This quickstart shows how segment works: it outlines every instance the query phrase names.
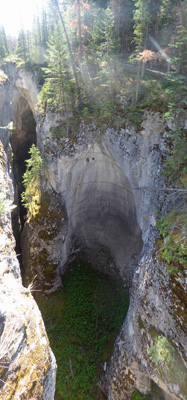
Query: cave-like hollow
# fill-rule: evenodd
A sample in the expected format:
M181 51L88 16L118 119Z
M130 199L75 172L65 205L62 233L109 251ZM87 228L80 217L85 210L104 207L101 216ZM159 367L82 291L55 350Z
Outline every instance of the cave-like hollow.
M15 201L18 206L16 211L12 215L12 222L13 230L16 241L16 252L21 265L22 265L21 258L20 233L24 225L26 210L21 201L21 195L24 189L22 181L24 173L26 169L26 165L25 161L29 158L28 152L32 144L36 144L36 124L34 116L30 106L26 98L21 96L16 104L14 113L13 118L13 124L14 128L11 135L12 159L12 166L14 178L15 190Z

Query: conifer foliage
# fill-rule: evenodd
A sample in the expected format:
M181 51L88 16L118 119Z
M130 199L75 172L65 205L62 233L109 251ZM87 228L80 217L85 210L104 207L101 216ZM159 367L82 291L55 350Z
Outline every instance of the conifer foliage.
M5 31L3 26L0 26L0 62L3 61L3 60L9 53L8 43Z
M41 174L41 170L43 163L40 153L39 149L33 144L29 151L30 158L26 162L27 167L25 172L23 176L23 184L26 190L22 194L22 201L24 205L27 209L27 218L29 223L30 217L34 217L38 214L40 207L41 197L40 182Z
M44 111L47 105L52 111L58 111L66 115L71 113L88 118L93 116L105 123L116 114L116 95L121 94L130 98L131 106L124 113L124 118L133 111L133 120L136 120L136 108L148 106L154 109L161 109L164 103L165 119L174 118L176 123L175 137L171 139L174 146L173 150L180 148L180 142L186 136L179 130L179 119L185 111L187 104L186 96L187 68L187 0L69 0L65 1L53 0L46 0L45 7L40 14L35 16L32 31L25 31L22 27L17 39L16 54L18 64L39 71L39 83L41 87L39 98L40 109ZM3 27L0 27L0 58L1 64L5 61L11 47L7 38ZM147 76L145 71L149 68L165 74L165 80L162 87L162 81ZM130 61L133 65L130 72ZM129 69L124 67L129 63Z

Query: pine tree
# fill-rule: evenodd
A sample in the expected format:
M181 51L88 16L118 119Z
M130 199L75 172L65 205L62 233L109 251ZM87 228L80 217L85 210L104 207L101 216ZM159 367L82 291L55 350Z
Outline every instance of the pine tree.
M167 78L169 85L166 91L168 98L168 111L165 115L165 118L173 120L174 127L171 136L172 146L172 150L166 164L167 169L167 173L173 183L177 177L178 182L182 182L185 186L186 178L185 178L187 170L187 155L186 151L187 145L187 138L185 130L180 129L180 118L185 115L187 104L187 28L187 0L182 1L178 0L176 5L173 9L173 13L175 17L175 28L171 40L170 47L172 52L171 59L171 71L168 73Z
M169 99L171 114L174 112L179 115L185 105L186 108L187 102L187 44L187 0L182 1L178 0L176 7L173 8L173 12L175 16L175 28L172 35L171 42L169 46L172 52L171 58L170 60L172 69L167 78L170 83L170 85L167 91L169 95Z
M39 211L40 207L41 197L40 183L41 171L43 164L42 158L41 158L39 149L33 144L30 149L29 151L30 157L26 162L27 166L26 171L23 176L23 184L25 188L25 190L22 194L22 201L24 205L27 209L27 215L28 221L29 221L31 217L35 217Z
M39 97L42 104L47 100L48 105L54 110L59 111L63 109L68 109L70 106L74 108L76 99L75 92L75 84L72 76L71 69L69 64L69 60L67 47L65 43L64 33L59 22L55 28L48 45L47 56L46 56L48 67L44 69L46 77L45 83L40 93Z
M130 50L132 46L133 32L133 0L110 0L109 4L111 8L114 15L114 20L117 33L121 43L121 50L124 55L128 53L129 53Z
M6 36L5 31L3 26L1 26L0 29L0 61L4 61L2 60L7 56L9 52L8 49L8 45Z
M75 61L73 55L70 41L68 33L66 27L65 22L60 9L58 0L52 0L54 1L54 5L56 6L60 20L64 33L69 55L70 64L73 71L73 73L77 90L78 100L79 105L81 101L80 96L80 87L77 73L76 68Z
M49 40L48 22L47 18L47 14L45 9L43 7L42 14L42 18L41 31L42 41L42 45L46 50L48 40Z
M176 7L173 9L173 13L176 15L175 30L173 34L171 42L170 47L173 51L173 57L172 62L175 69L178 74L182 74L187 77L187 0L182 1L178 0L177 3Z
M19 34L17 42L16 50L16 54L19 58L23 60L25 64L30 60L29 54L29 50L27 41L27 37L25 32L22 28Z

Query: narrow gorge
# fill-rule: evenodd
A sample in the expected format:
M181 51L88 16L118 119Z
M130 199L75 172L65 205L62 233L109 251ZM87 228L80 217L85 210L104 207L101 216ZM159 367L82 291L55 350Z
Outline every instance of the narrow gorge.
M173 127L165 121L162 113L145 109L142 123L136 128L128 121L119 128L105 124L103 129L95 122L84 119L73 123L70 130L66 120L72 121L73 116L54 113L47 107L42 116L39 111L37 98L39 90L36 74L21 68L17 68L12 61L4 66L4 78L0 85L0 141L0 184L5 205L0 220L0 291L1 295L0 314L0 399L5 400L31 399L35 400L90 399L124 400L130 398L135 391L142 393L143 399L186 400L187 392L186 325L186 275L168 275L166 264L160 255L159 234L156 225L157 212L168 212L175 206L176 198L172 192L166 190L166 184L162 175L163 163L170 150L168 133ZM61 370L57 388L64 385L64 398L58 389L55 396L56 370L61 367L54 355L61 330L70 335L74 323L67 328L61 311L74 308L73 301L78 305L79 299L81 304L80 313L84 315L87 332L91 323L98 328L99 336L103 338L104 348L100 350L100 361L93 361L97 374L97 380L94 384L94 392L88 391L86 396L75 392L74 386L76 378L76 367L73 363L74 355L67 352L67 369ZM22 177L26 169L25 161L29 158L29 150L33 144L39 148L44 165L39 188L40 202L37 215L26 220L26 211L21 201L21 195L23 191ZM80 354L88 379L88 386L92 384L91 366L88 362L90 352L84 349L84 343L79 342ZM152 351L160 341L168 351L167 355L159 365L155 364ZM73 286L73 292L86 289L86 296L93 297L93 303L89 303L78 294L75 301L68 298L68 285L72 286L75 280L78 286ZM95 309L95 302L100 312L98 319L86 319L91 309ZM64 333L61 346L75 345L73 334L68 344ZM187 114L181 120L182 127L186 130ZM83 329L84 322L80 319L78 329ZM178 193L178 202L183 202L183 195ZM117 100L123 108L124 97ZM6 206L13 203L16 207ZM103 332L99 324L105 327ZM53 339L50 332L56 335Z

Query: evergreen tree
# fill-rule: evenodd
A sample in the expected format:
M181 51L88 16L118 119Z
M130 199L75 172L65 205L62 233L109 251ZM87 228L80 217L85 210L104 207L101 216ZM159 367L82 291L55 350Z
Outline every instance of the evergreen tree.
M167 78L170 84L169 88L167 90L169 96L170 112L171 116L174 113L179 115L180 113L187 104L187 40L187 0L182 1L178 0L176 6L173 10L175 17L175 25L174 29L169 46L171 50L172 54L170 59L172 69Z
M139 53L145 49L146 47L147 38L151 21L150 18L149 7L151 0L134 0L135 4L134 19L134 39L136 48L136 52Z
M43 7L42 12L42 20L41 31L42 41L42 45L45 49L47 47L47 43L49 39L48 25L47 16L46 10Z
M187 106L187 28L187 0L182 1L178 0L176 6L172 9L175 17L175 28L172 35L170 46L172 52L171 59L171 71L168 73L167 78L169 85L166 91L168 98L168 111L165 115L165 118L173 120L174 128L171 135L172 147L171 153L166 163L166 173L170 178L171 182L175 182L176 179L185 186L186 185L187 159L187 154L186 150L187 146L187 141L186 130L180 129L180 120L183 115L185 115L185 110Z
M65 22L60 9L58 0L53 0L58 12L60 21L64 32L65 38L67 45L69 56L70 64L73 71L73 73L77 90L78 100L79 105L80 103L80 87L77 73L76 68L75 61L73 55L70 41L68 33L66 27Z
M41 158L39 149L33 144L30 149L29 151L30 157L26 162L27 166L26 171L23 176L23 184L25 188L25 190L22 194L22 201L24 205L27 209L27 217L29 221L31 217L35 217L39 211L40 207L41 197L40 183L41 171L43 164L42 158Z
M116 33L114 22L114 16L109 7L105 10L100 10L96 15L93 26L91 32L91 40L89 44L90 48L94 58L101 63L108 60L108 62L112 61L113 57L119 52L120 45L120 41Z
M44 69L46 80L41 92L39 96L41 102L47 101L51 109L59 111L65 108L66 109L71 106L73 108L76 100L75 91L75 84L72 78L71 67L69 64L68 52L67 47L65 44L64 33L59 22L55 28L52 36L48 45L47 56L46 56L48 67Z
M8 48L8 44L4 28L2 25L0 28L0 61L4 61L3 60L8 54L9 53Z
M132 46L133 32L133 0L110 0L109 4L111 8L114 15L114 20L117 33L121 43L121 50L124 55L128 53L129 53L130 50Z
M27 40L27 36L25 32L22 28L19 34L17 42L16 53L17 56L24 61L25 65L30 59L29 54L29 50Z
M170 47L173 51L173 55L172 62L177 74L183 74L187 79L187 0L182 1L178 0L176 6L173 10L173 12L176 16L175 27L174 33L173 33L171 42Z

